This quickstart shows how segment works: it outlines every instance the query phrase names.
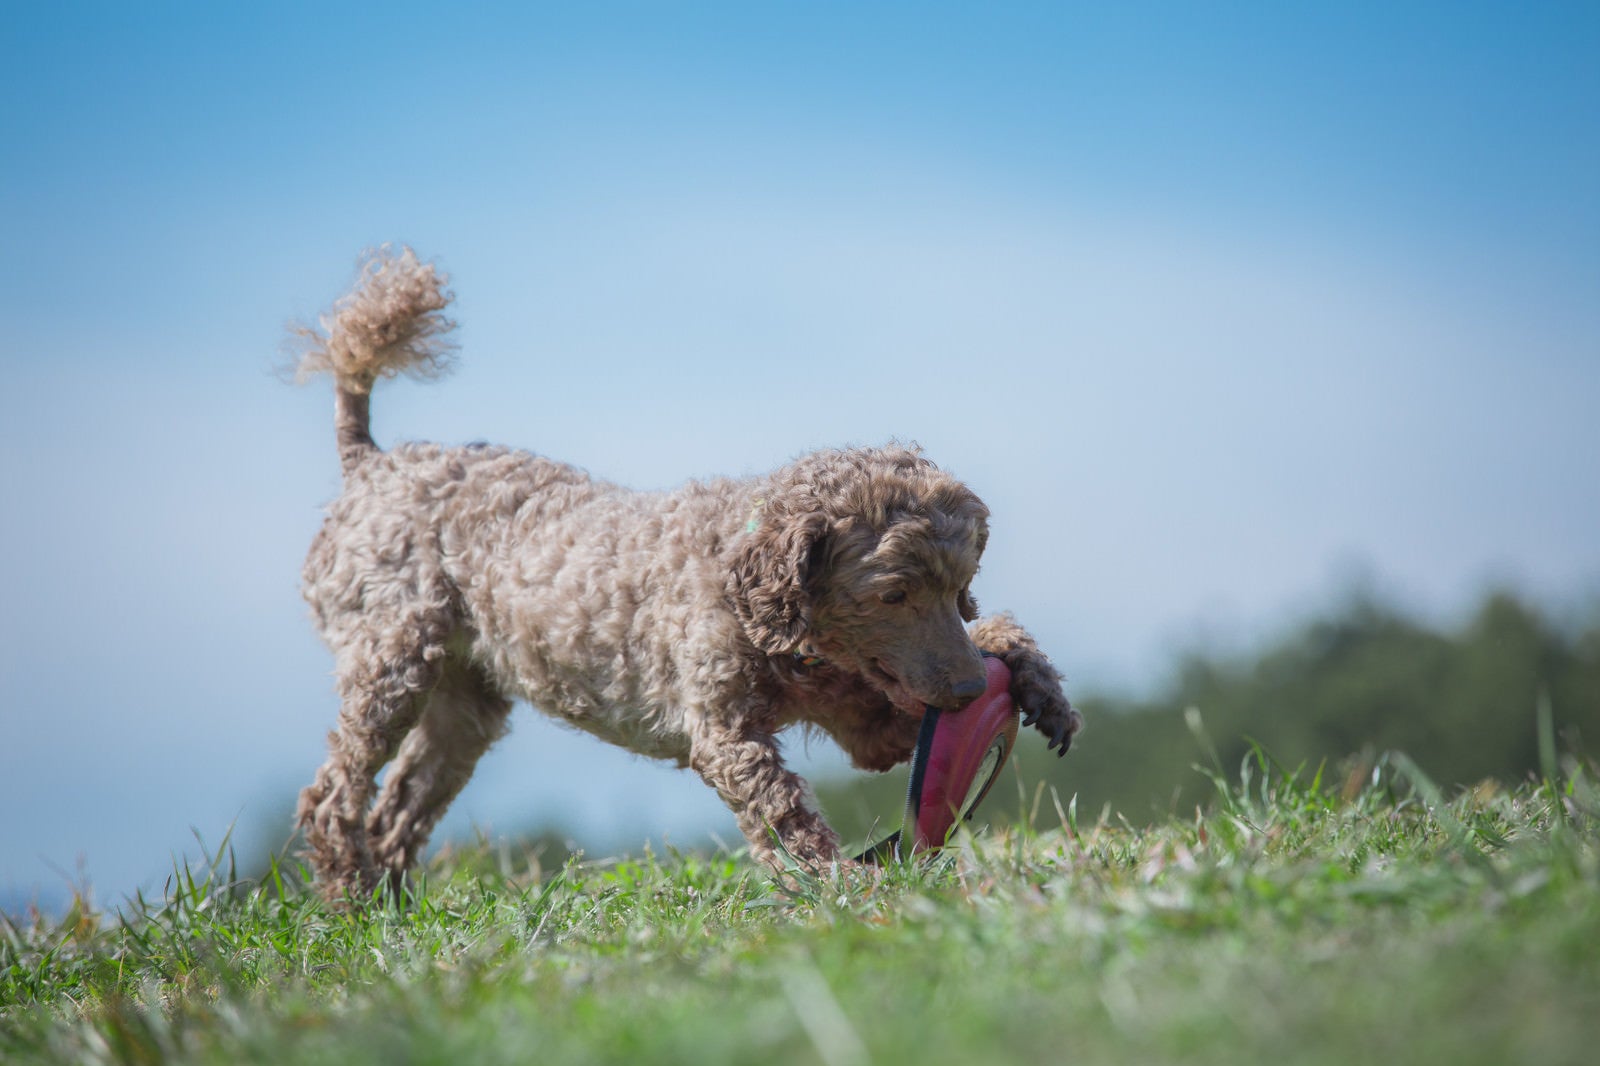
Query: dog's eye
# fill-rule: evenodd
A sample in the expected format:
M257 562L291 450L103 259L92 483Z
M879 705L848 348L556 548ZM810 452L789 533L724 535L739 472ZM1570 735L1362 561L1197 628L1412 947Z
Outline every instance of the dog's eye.
M882 594L880 598L883 603L893 605L905 602L907 595L905 591L897 589Z

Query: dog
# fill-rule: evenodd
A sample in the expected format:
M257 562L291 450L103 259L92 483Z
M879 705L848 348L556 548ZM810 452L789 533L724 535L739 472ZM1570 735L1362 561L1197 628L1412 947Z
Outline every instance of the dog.
M432 830L488 748L504 734L513 699L625 749L693 769L730 807L754 857L776 869L847 862L807 783L784 764L778 737L788 726L810 726L834 738L858 768L882 772L910 758L926 706L955 710L985 690L984 651L1005 661L1020 711L1064 754L1082 723L1049 659L1009 614L981 618L970 590L987 537L988 509L972 491L907 445L818 451L762 477L691 482L666 493L630 491L555 460L500 446L406 443L381 451L371 437L368 404L376 381L402 373L436 377L453 359L447 276L409 250L385 247L364 259L356 286L313 326L296 328L299 377L331 373L343 485L307 555L303 588L319 633L335 657L340 710L326 761L299 797L296 816L320 890L330 901L347 902L403 885Z

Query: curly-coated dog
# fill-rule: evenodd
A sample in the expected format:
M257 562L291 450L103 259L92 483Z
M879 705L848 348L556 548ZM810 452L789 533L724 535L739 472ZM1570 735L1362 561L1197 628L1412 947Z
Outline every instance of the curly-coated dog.
M502 733L514 698L628 750L693 768L731 807L755 857L775 866L839 861L839 839L818 811L807 783L785 766L777 737L788 726L808 723L833 737L859 767L881 772L910 757L925 705L957 709L986 687L980 649L999 655L1012 672L1014 697L1028 720L1065 751L1080 723L1049 660L1009 615L979 619L969 588L985 544L987 508L970 490L908 446L817 452L761 478L693 482L670 492L633 492L546 457L501 447L408 443L383 452L369 434L369 396L377 379L401 373L438 373L450 355L447 278L407 250L372 254L352 291L314 328L301 328L301 375L330 371L336 383L336 427L344 484L308 554L303 591L334 657L341 708L328 759L299 798L297 814L322 891L333 901L365 896L386 883L397 887L479 759ZM375 775L393 760L380 793Z

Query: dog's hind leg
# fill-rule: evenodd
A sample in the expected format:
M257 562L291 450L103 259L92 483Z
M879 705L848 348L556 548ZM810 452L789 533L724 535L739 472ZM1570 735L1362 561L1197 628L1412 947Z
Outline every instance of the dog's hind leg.
M406 871L415 865L435 825L469 779L479 758L506 732L511 702L494 690L479 669L459 658L448 659L438 683L428 695L419 722L407 737L386 776L379 798L366 823L375 866L396 890L402 885Z
M338 688L342 699L338 728L329 734L329 757L300 795L296 817L305 834L309 857L324 897L336 903L369 895L378 887L380 878L367 836L367 809L375 790L375 775L395 754L423 711L424 698L439 680L450 626L444 611L413 611L386 626L359 629L338 650Z

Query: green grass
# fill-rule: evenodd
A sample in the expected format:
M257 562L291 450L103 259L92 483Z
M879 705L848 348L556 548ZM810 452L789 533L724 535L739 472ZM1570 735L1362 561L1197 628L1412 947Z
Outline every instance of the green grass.
M574 864L538 880L486 849L435 863L411 908L334 914L279 869L262 884L231 884L223 868L180 873L170 900L129 905L119 917L75 911L59 922L0 923L0 1061L27 1062L497 1063L558 1062L910 1063L1593 1062L1600 1039L1600 793L1592 770L1573 765L1516 789L1483 788L1446 799L1400 755L1337 774L1285 773L1259 752L1218 788L1209 810L1144 828L1052 810L1052 825L971 838L932 865L893 869L880 878L801 877L781 888L737 856L672 854L616 863Z

